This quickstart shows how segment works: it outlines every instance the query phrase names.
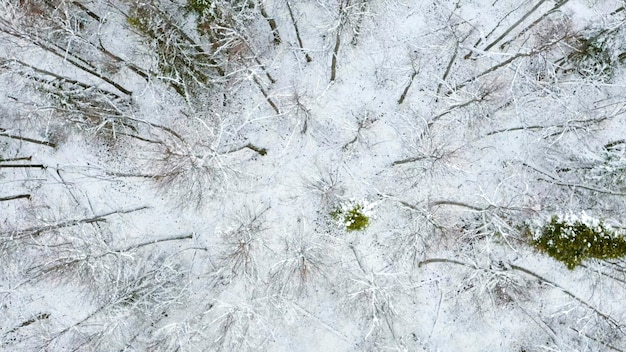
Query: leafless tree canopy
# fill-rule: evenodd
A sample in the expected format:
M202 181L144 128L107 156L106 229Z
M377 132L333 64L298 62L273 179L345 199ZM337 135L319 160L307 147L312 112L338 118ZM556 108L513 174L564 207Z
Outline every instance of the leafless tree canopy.
M626 240L626 13L624 0L433 1L363 0L6 0L0 2L0 351L626 351Z

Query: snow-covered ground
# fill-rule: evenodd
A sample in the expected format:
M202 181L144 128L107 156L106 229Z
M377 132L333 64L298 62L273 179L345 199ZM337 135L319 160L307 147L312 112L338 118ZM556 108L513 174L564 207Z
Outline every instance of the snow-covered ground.
M554 215L624 231L626 184L626 30L623 0L446 1L358 0L124 1L0 0L0 351L626 351L626 262L622 259L591 259L572 270L533 247L532 240ZM354 210L368 218L363 229L352 230Z

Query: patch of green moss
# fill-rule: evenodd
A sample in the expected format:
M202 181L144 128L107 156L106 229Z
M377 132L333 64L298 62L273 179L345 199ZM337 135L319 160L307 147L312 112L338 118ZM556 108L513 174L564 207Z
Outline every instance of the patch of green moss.
M533 241L535 248L562 262L571 270L582 263L584 260L593 258L598 259L613 259L626 256L626 241L622 236L607 228L602 223L593 227L579 221L569 222L561 220L555 215L548 224L542 228L541 236Z

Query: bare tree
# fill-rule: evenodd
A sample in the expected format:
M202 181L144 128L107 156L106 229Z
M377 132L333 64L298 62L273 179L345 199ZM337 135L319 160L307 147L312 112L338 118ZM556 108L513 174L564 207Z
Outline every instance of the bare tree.
M325 246L310 239L313 236L305 230L303 220L299 220L298 224L300 228L292 237L285 238L284 242L284 258L277 262L271 267L268 280L271 287L275 288L280 295L296 295L294 296L306 295L310 290L314 290L328 279L326 273L329 269L330 262L328 250Z
M259 274L259 265L257 257L261 251L262 241L261 234L264 229L263 218L263 214L267 209L257 213L249 209L244 209L239 218L235 228L223 232L221 236L223 241L218 256L218 262L215 269L211 274L216 283L229 284L238 277L244 278L244 281L252 283L257 282Z

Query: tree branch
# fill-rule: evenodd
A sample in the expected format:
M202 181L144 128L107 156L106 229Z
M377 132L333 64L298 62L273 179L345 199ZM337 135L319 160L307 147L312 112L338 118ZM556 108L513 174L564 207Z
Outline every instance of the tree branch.
M275 45L279 45L281 43L281 39L278 30L277 25L275 20L269 16L266 10L262 0L259 0L258 2L261 15L263 16L268 23L270 27L274 40L273 40Z
M12 139L24 141L26 142L38 144L53 148L56 148L56 144L48 141L44 141L20 136L7 133L5 128L0 128L0 137L4 137Z
M35 227L28 228L23 230L5 232L0 234L0 235L9 237L12 239L16 239L28 237L35 237L45 232L78 225L106 221L106 217L117 214L126 214L143 210L148 209L150 206L144 206L140 207L113 211L97 215L87 218L63 221L55 224Z
M300 48L304 54L307 62L311 62L313 60L312 59L309 54L305 51L298 27L291 7L289 1L286 1L286 3L291 20L294 27L295 32L298 44Z
M605 320L614 327L622 331L622 324L618 321L607 314L600 311L586 301L580 298L568 290L548 279L527 269L514 264L508 263L508 267L512 269L526 274L535 278L544 283L556 288L565 294L578 302L583 306L589 309ZM429 258L418 263L418 267L422 267L424 265L432 263L448 263L463 266L474 269L488 270L488 269L477 267L457 260L444 258Z
M21 195L17 195L5 197L0 197L0 201L8 201L18 199L30 199L32 195L28 194L19 194Z
M271 98L255 74L252 75L252 76L255 83L260 90L262 94L265 98L268 103L276 113L276 114L280 115L280 110L276 104Z

